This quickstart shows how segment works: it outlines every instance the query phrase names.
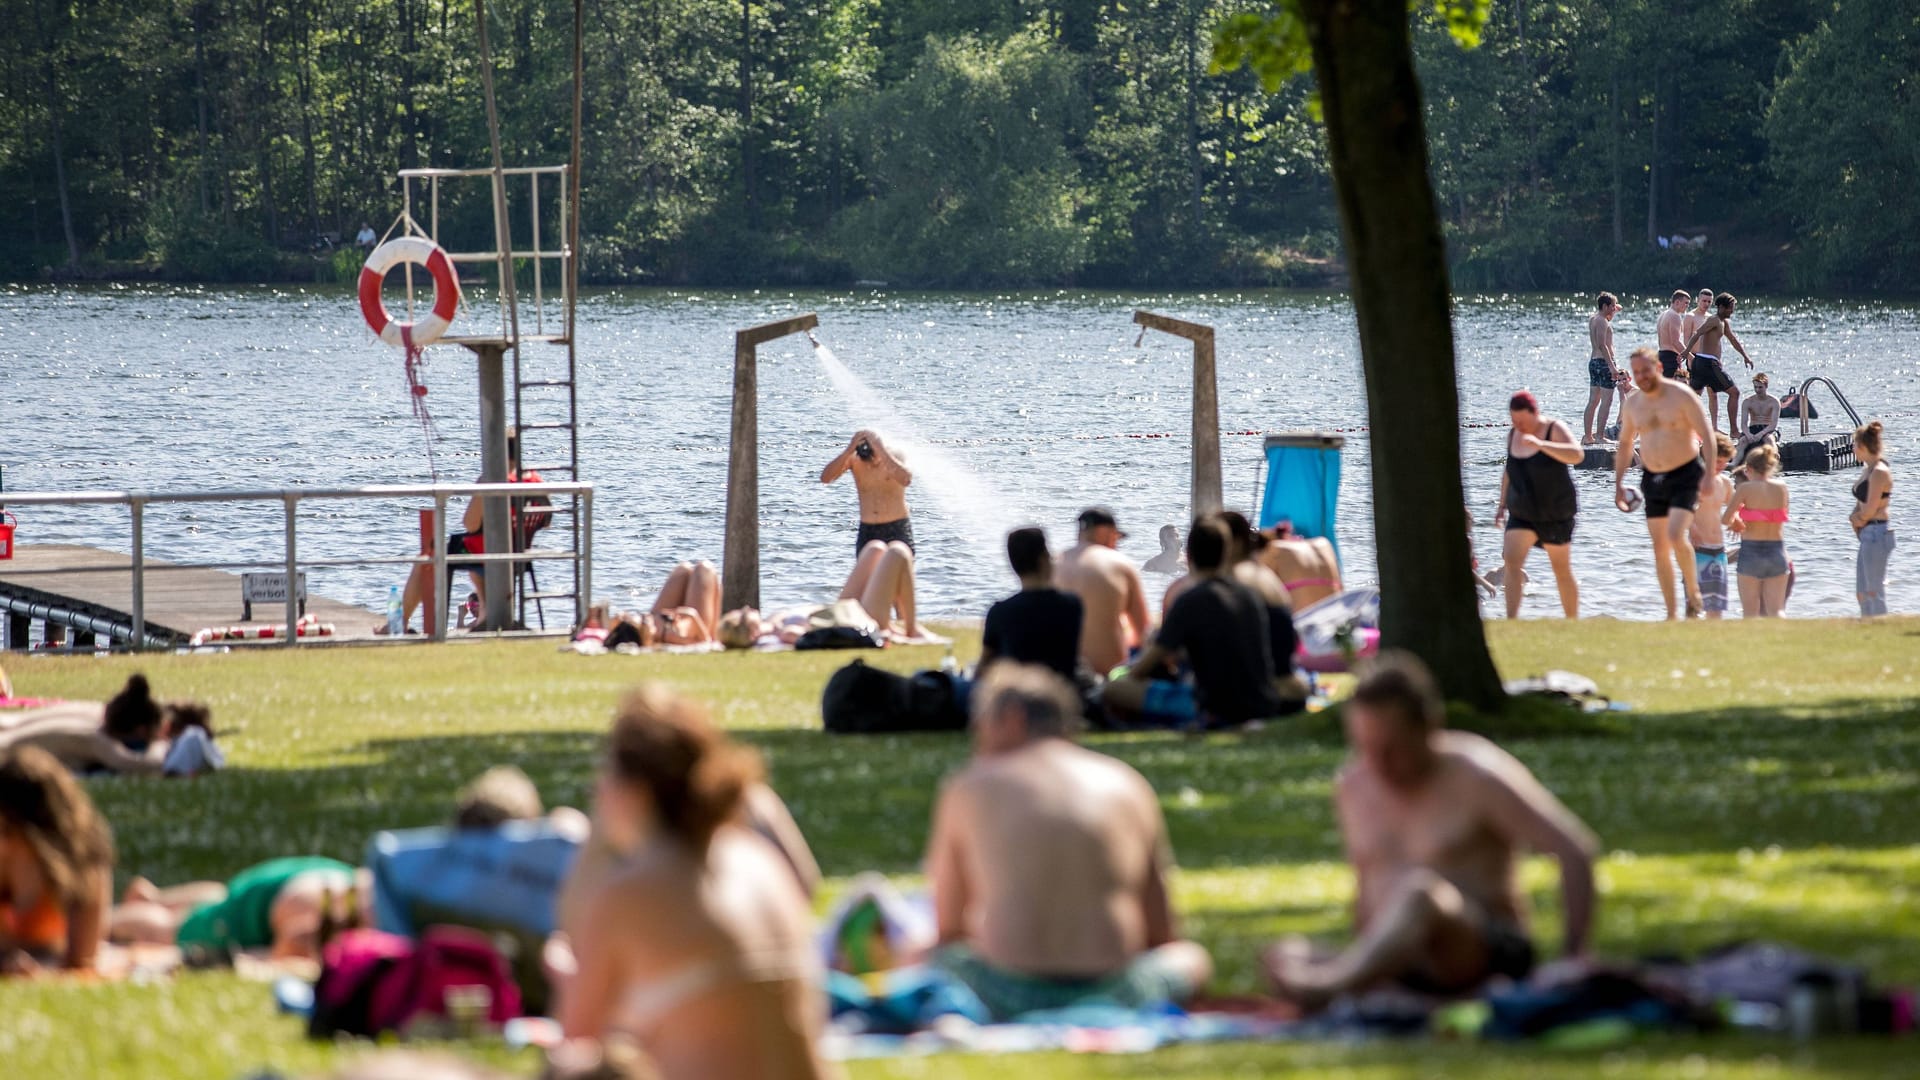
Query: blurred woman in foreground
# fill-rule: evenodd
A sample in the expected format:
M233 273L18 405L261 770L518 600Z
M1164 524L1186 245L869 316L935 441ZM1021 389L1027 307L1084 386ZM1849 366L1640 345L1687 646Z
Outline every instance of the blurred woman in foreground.
M29 745L0 755L0 974L30 974L48 966L89 973L94 969L105 941L114 855L110 830L86 793L65 766L47 752Z
M699 707L655 685L632 691L618 710L597 781L594 818L596 838L613 850L619 862L580 896L562 901L574 971L564 980L558 1016L570 1041L631 1036L666 1078L811 1078L830 1075L815 1046L825 1018L808 904L789 861L759 833L742 824L745 800L763 775L757 755L718 732ZM565 970L567 957L551 954L552 965Z

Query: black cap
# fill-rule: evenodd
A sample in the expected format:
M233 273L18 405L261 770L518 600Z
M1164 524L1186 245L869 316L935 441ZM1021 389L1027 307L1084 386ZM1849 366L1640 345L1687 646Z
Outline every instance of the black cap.
M1104 526L1118 528L1117 520L1111 510L1103 507L1092 507L1082 511L1078 517L1078 529L1083 532L1090 529ZM1123 532L1119 532L1122 539L1127 535Z

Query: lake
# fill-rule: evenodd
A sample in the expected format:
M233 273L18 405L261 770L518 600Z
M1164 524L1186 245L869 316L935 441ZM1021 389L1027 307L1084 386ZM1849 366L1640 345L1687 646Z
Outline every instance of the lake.
M1131 534L1123 549L1140 562L1155 554L1158 526L1187 519L1190 350L1186 342L1150 333L1138 349L1129 313L1140 306L1217 326L1222 430L1362 429L1366 422L1353 311L1343 296L1273 292L1146 294L1064 292L981 294L592 290L579 305L582 476L596 483L595 584L602 600L644 607L676 559L721 559L733 330L810 309L820 313L820 336L885 406L856 408L840 394L802 337L761 348L763 596L768 606L831 599L851 565L856 511L850 480L823 487L818 471L867 420L934 463L912 490L922 606L931 615L975 617L1015 584L998 546L1007 527L1038 522L1063 546L1083 505L1108 504ZM423 482L431 479L425 435L410 413L400 354L368 334L346 289L0 286L0 459L7 491L237 489ZM1457 326L1463 422L1462 438L1477 550L1495 564L1501 535L1491 524L1502 464L1506 396L1525 385L1577 431L1586 398L1586 297L1486 296L1459 300ZM1776 389L1816 373L1833 378L1863 415L1885 420L1896 474L1920 447L1920 311L1907 305L1743 298L1736 327ZM1612 509L1609 476L1576 473L1583 509L1573 549L1586 612L1631 619L1662 615L1643 520ZM1790 475L1794 519L1786 535L1799 575L1790 615L1854 614L1850 475ZM150 508L146 529L152 557L196 561L280 557L280 510L206 506ZM317 503L302 511L303 556L408 554L417 549L415 517L397 504ZM469 353L436 347L426 370L440 479L463 483L478 474L476 395ZM1350 584L1374 579L1368 456L1392 431L1349 435L1338 532ZM65 541L126 549L128 520L122 508L32 508L21 514L21 543ZM314 570L313 591L379 609L397 576L390 567ZM1227 504L1254 508L1262 438L1231 433L1222 439ZM1661 298L1631 297L1615 324L1620 356L1652 338ZM1920 577L1905 570L1920 548L1896 551L1889 589L1894 611L1920 611ZM1537 555L1526 616L1559 614L1544 556ZM1817 390L1818 430L1843 430L1844 414ZM528 434L527 461L553 460L558 443ZM542 364L563 363L553 346L532 345ZM1393 440L1392 453L1427 449Z

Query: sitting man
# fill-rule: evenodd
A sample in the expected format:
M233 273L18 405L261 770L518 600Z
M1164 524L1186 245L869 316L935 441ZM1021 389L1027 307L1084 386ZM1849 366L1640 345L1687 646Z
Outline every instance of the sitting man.
M1127 661L1129 654L1143 642L1150 628L1150 615L1139 571L1116 547L1124 537L1111 511L1098 507L1085 510L1078 516L1078 542L1064 552L1056 565L1055 577L1058 588L1077 596L1085 607L1078 653L1092 671L1103 676Z
M1068 736L1079 705L1072 687L1047 669L1004 661L995 665L972 694L974 761L944 784L936 806L927 862L941 948L931 962L972 989L996 1020L1089 1002L1138 1007L1187 1000L1211 977L1211 961L1202 946L1177 940L1167 878L1172 858L1157 797L1148 782L1128 765L1076 746Z
M1009 561L1022 586L1018 594L993 604L986 615L978 673L983 676L993 663L1003 660L1046 666L1067 680L1076 680L1079 640L1085 611L1080 599L1053 586L1053 562L1043 530L1030 527L1011 531L1006 542Z
M1216 514L1195 521L1186 541L1191 583L1173 602L1156 637L1141 653L1125 676L1108 684L1103 698L1108 707L1174 725L1228 726L1298 711L1279 691L1272 644L1272 628L1266 599L1230 574L1230 533ZM1183 656L1192 669L1192 683L1157 677Z
M1517 760L1481 736L1443 731L1444 705L1425 666L1406 654L1385 653L1358 684L1343 713L1354 756L1336 780L1335 802L1349 858L1356 872L1356 942L1334 959L1317 958L1304 940L1292 939L1269 950L1265 964L1280 994L1312 1007L1340 994L1393 983L1418 993L1451 997L1471 992L1495 976L1524 978L1535 961L1515 865L1524 849L1549 854L1559 862L1565 955L1577 960L1587 949L1594 899L1592 863L1598 845L1594 835Z

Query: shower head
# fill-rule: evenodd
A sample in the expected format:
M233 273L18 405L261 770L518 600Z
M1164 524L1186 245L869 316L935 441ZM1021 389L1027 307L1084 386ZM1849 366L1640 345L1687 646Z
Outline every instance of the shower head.
M817 338L812 330L807 330L804 334L811 344L813 348L818 349L822 347L821 343Z

